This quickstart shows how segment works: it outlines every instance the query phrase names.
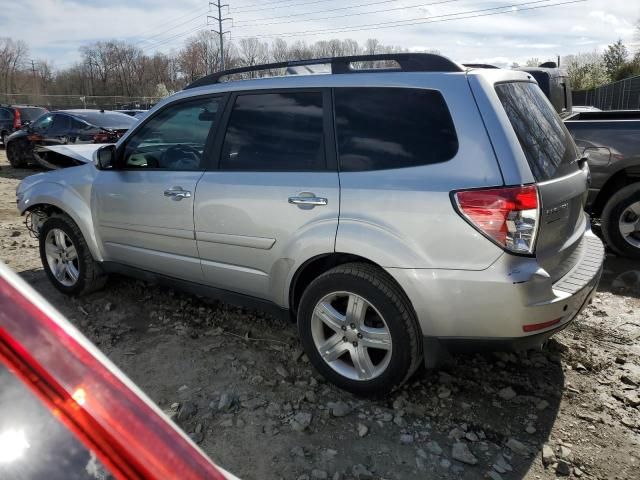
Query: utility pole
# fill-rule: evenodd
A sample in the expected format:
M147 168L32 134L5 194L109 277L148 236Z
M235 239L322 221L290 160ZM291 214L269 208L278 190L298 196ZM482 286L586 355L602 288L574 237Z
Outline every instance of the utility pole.
M33 89L34 95L36 98L39 94L39 90L37 82L35 65L36 63L37 62L33 59L29 59L31 63L31 67L33 79ZM37 101L37 99L35 103L39 103Z
M217 8L218 16L214 16L210 15L207 16L207 23L210 18L216 21L218 25L218 30L210 30L214 33L217 33L219 36L220 52L220 70L225 70L224 47L224 34L229 32L223 31L223 21L233 20L229 17L225 18L222 17L222 8L230 6L227 4L221 4L222 0L217 0L214 2L209 2L210 9L212 6Z

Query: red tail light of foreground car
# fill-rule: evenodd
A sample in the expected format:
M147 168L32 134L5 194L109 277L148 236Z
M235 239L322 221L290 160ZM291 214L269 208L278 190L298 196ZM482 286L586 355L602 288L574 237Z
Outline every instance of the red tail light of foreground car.
M66 320L24 282L0 263L0 364L4 364L14 375L20 378L47 407L87 448L91 450L112 474L118 479L216 479L235 478L215 466L183 433L173 426L157 407L120 371Z

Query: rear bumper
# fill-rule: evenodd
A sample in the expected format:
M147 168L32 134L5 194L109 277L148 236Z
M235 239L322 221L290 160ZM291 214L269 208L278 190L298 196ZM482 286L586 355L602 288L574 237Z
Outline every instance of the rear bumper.
M488 269L481 271L388 269L389 273L399 282L414 306L425 339L438 340L442 345L453 350L509 350L530 348L542 343L553 334L565 328L578 315L594 294L600 278L604 253L602 242L589 230L585 233L575 265L561 278L554 283L549 274L537 263L535 258L521 257L505 254ZM548 323L547 327L533 330L531 325Z

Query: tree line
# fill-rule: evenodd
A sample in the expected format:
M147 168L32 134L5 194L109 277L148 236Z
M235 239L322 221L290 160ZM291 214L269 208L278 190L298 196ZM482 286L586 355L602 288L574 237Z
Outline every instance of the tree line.
M68 95L142 97L162 97L181 89L189 83L219 69L222 54L226 69L230 68L290 60L349 55L386 53L404 51L401 47L384 45L374 38L360 44L352 39L321 41L309 44L303 41L288 43L282 39L276 39L271 42L262 41L256 38L243 38L237 41L224 41L224 52L221 52L218 35L208 31L202 31L186 40L182 48L175 52L146 54L143 49L133 44L115 40L98 42L80 47L80 60L67 68L55 69L51 62L44 60L31 60L26 42L0 37L0 101L4 101L2 94L29 93L34 100L45 95Z
M236 41L226 41L222 53L218 36L210 31L201 31L187 39L179 50L168 53L157 52L150 54L135 44L116 40L97 42L80 47L80 60L65 68L56 68L51 61L31 59L27 42L0 37L0 101L11 101L15 97L6 94L30 94L19 100L31 103L44 103L41 96L111 96L139 98L144 97L162 97L209 73L219 70L223 54L226 68L230 68L291 60L348 55L400 52L403 48L383 44L374 38L361 43L351 39L310 42L298 41L290 43L278 38L269 42L254 38L242 38ZM575 90L588 89L635 75L640 75L640 50L632 56L624 43L620 39L601 53L595 51L564 56L560 66L566 69ZM525 62L528 66L541 64L539 59L533 58Z

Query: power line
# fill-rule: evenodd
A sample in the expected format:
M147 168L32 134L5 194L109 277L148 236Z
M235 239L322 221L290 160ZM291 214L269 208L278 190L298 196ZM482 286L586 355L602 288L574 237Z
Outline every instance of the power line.
M282 5L278 8L288 8L296 6L300 6L309 5L328 2L334 0L315 0L311 1L305 2L290 4L292 5ZM269 10L273 8L273 6L268 6L270 7L259 8L247 10L237 10L233 9L232 12L235 13L246 13L250 12L259 11ZM282 3L285 1L294 1L292 0L284 0L281 2L274 2L270 5L277 3ZM391 1L398 1L396 0L388 0Z
M364 12L356 12L344 14L325 17L312 18L308 19L291 20L279 22L263 23L247 25L238 25L234 24L234 28L243 28L260 26L275 25L299 22L305 22L330 19L372 14L377 13L413 9L428 6L458 2L463 0L441 0L441 1L426 3L415 5L396 7ZM312 13L322 13L333 11L341 10L363 6L370 6L384 3L388 3L388 0L382 0L384 1L373 2L350 7L344 7L322 11ZM274 18L284 18L301 16L311 14L311 12L307 14L293 14L280 17L271 17Z
M241 38L247 38L290 37L312 35L317 35L331 33L343 33L366 30L374 30L415 25L481 17L509 13L515 13L520 11L540 9L569 4L580 3L586 2L588 0L575 0L567 1L550 5L542 5L524 8L518 8L523 5L528 5L551 1L552 0L535 0L537 1L526 2L483 9L472 10L449 14L394 21L326 29L283 33L238 36ZM510 9L505 11L491 12L496 9ZM444 17L459 16L462 15L468 15L463 17L449 18L441 18ZM489 12L477 15L469 15L474 13ZM434 18L438 20L430 20Z
M162 32L150 36L136 43L136 45L138 45L148 41L153 38L162 36L166 33L179 27L192 22L197 19L202 18L202 14L198 14L198 15L178 24L170 28L166 29Z
M205 13L202 11L208 8L204 6L201 6L191 10L185 14L171 19L172 20L165 21L161 23L139 32L140 35L143 35L149 32L157 31L157 29L161 27L174 22L192 14L197 11L201 11L200 14Z

